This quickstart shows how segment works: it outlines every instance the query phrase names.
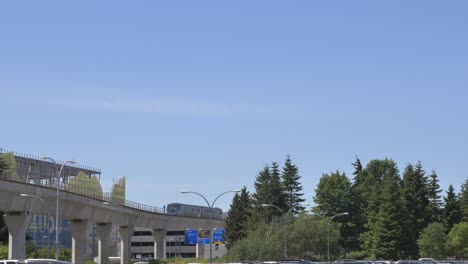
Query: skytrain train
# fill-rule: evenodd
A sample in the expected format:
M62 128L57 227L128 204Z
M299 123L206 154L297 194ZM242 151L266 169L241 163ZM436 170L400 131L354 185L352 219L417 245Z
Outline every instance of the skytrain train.
M213 208L205 206L192 205L179 203L171 203L167 205L166 209L167 214L178 215L188 216L201 217L210 217L210 215L212 219L223 219L223 214L222 209L218 208Z

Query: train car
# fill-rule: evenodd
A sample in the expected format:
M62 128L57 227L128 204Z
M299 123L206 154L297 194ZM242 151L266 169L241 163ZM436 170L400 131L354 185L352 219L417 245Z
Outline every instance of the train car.
M222 209L218 208L213 208L205 206L192 205L179 203L171 203L166 206L167 214L178 215L188 216L201 217L210 217L210 215L212 219L221 219L223 218L223 214Z

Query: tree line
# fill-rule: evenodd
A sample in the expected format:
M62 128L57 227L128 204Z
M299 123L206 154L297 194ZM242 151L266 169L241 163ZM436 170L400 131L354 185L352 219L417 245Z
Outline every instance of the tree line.
M468 178L461 187L459 194L451 184L444 193L439 184L438 174L434 171L427 173L420 162L405 165L402 174L395 161L389 158L372 160L364 166L358 158L352 163L354 170L351 180L344 172L323 173L315 189L314 204L311 211L306 212L301 204L304 200L298 169L288 156L281 171L277 162L267 165L257 174L252 195L245 186L240 193L234 196L226 221L227 258L231 260L244 260L277 259L284 257L282 253L284 230L283 224L286 223L289 257L307 258L318 260L326 260L327 244L330 244L330 254L334 257L364 259L415 259L419 257L432 257L442 259L468 257ZM335 218L329 223L331 217L345 212L349 213ZM330 240L327 239L326 229L330 229ZM261 204L275 205L266 207Z

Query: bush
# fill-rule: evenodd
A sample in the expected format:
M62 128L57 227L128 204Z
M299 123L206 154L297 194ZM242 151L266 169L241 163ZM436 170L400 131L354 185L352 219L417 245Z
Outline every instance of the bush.
M445 228L443 224L439 223L432 223L427 226L421 233L418 242L419 247L420 251L419 253L421 256L434 258L437 259L445 259L447 256L447 237L445 233Z
M0 243L0 259L8 259L8 246L5 245Z
M98 264L92 260L88 258L85 260L85 264Z
M450 248L452 252L456 257L467 258L468 256L468 222L463 222L453 226L451 230L448 235L448 241Z

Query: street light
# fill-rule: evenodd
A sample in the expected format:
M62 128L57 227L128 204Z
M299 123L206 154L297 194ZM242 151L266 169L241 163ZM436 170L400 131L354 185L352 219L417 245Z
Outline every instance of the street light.
M195 194L203 198L207 204L209 206L208 207L212 209L214 205L218 198L225 194L233 192L233 193L237 193L242 191L239 189L235 190L233 190L224 192L218 195L214 200L210 206L210 204L206 198L201 194L197 192L189 191L182 190L181 193L184 194L190 193ZM210 210L209 217L209 233L210 237L209 240L210 244L209 251L210 255L209 256L209 263L212 264L212 222L211 218L212 210Z
M300 205L291 207L285 214L284 210L283 210L277 206L272 204L261 204L262 207L273 207L277 209L282 213L284 220L284 255L285 259L289 258L287 256L287 216L292 210ZM302 206L309 206L308 202L307 204L299 204Z
M329 227L331 222L335 217L343 215L348 215L349 213L347 212L343 212L345 213L339 213L330 218L327 225L327 261L330 262L330 240Z
M56 193L56 207L55 228L56 235L55 242L56 246L55 259L58 260L59 258L59 208L59 190L60 190L59 186L61 173L65 165L69 163L70 164L75 164L75 161L70 160L63 163L59 171L58 172L56 186L57 184ZM53 163L56 170L57 172L57 165L54 159L53 159L49 157L44 157L43 160L48 160L52 162Z
M49 260L50 254L50 239L49 218L50 218L49 207L47 203L41 198L38 196L30 194L25 194L23 193L19 195L22 197L29 197L37 199L42 202L45 206L47 210L47 248L47 257Z

